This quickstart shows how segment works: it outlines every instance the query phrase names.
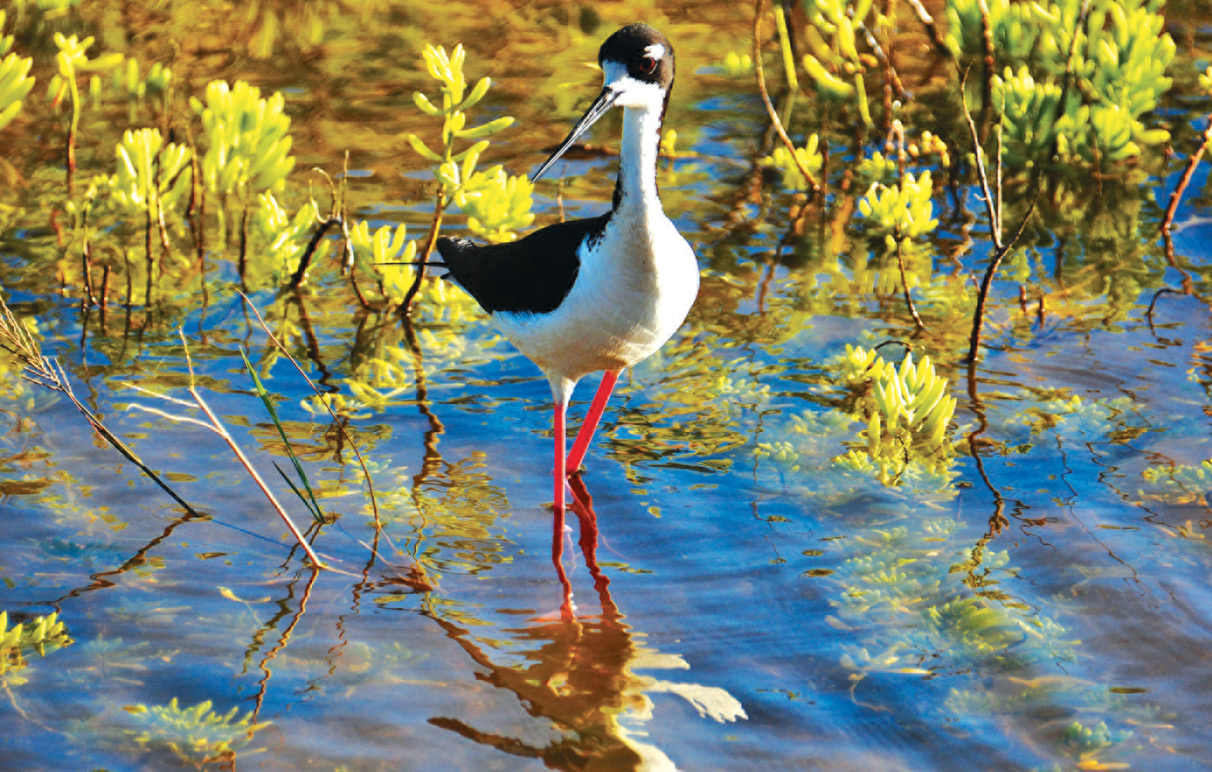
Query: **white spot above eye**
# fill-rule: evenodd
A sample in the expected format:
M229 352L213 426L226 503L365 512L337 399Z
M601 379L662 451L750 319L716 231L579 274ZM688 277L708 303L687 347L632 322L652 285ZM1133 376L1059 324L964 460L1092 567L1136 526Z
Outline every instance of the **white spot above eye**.
M619 93L615 103L618 107L627 107L654 110L658 111L662 108L666 92L658 84L638 80L630 76L626 65L606 59L602 64L605 77L605 86Z
M666 53L666 49L664 45L658 43L650 45L645 48L645 52L647 56L658 62L662 60Z

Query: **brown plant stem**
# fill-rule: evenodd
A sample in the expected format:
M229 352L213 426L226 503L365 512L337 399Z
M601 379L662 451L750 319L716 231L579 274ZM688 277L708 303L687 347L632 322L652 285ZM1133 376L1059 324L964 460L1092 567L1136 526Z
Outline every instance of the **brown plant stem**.
M796 148L786 132L768 93L761 57L761 22L764 9L764 0L755 0L753 43L753 56L756 80L759 92L775 130L808 185L812 194L819 192L820 186L817 180L796 153Z
M444 210L448 204L443 198L440 190L436 197L434 213L424 247L421 251L421 258L415 269L414 279L403 299L401 309L401 315L406 317L410 314L413 301L425 276L429 258L440 230Z
M937 52L947 57L951 57L951 52L946 43L944 38L935 21L928 12L920 0L907 0L907 1L929 34L935 48Z
M1203 132L1201 141L1195 152L1191 155L1176 187L1170 196L1169 201L1160 229L1161 234L1168 235L1171 231L1173 220L1182 197L1193 176L1196 169L1212 139L1212 114L1206 117L1208 124Z
M343 225L343 221L338 217L331 217L318 224L302 255L298 266L290 279L288 286L292 289L297 289L303 281L315 253L321 240L332 227Z
M900 237L896 236L896 244L895 251L899 268L905 302L918 330L923 332L928 331L916 308L908 286L906 269Z

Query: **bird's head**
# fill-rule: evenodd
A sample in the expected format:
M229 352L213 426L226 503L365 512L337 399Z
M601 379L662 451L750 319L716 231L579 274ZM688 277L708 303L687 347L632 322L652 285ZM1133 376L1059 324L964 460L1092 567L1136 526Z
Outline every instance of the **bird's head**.
M611 35L599 49L599 63L604 75L604 84L601 92L566 138L532 177L532 181L538 180L576 141L584 133L613 106L660 112L664 111L674 79L674 54L672 44L659 31L647 25L638 23L623 27Z

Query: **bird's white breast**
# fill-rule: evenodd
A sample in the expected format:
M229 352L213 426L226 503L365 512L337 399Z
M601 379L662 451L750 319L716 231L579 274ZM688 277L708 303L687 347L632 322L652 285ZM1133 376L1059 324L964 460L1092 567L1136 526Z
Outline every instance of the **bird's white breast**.
M591 372L630 367L657 351L682 324L698 292L699 274L693 251L671 222L660 210L649 213L619 211L610 219L600 239L583 242L578 251L580 267L572 289L558 308L546 314L500 312L494 315L504 334L551 378L573 383Z

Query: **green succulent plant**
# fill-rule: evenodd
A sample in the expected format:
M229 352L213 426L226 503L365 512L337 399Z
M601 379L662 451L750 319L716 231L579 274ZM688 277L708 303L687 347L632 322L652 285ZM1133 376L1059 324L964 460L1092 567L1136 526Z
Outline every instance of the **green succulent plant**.
M517 238L517 230L531 225L536 217L532 212L534 185L524 176L508 175L502 166L496 165L484 171L478 171L465 177L455 193L454 202L468 217L468 229L494 243L512 241Z
M139 729L129 732L139 744L151 747L165 747L185 763L202 764L233 760L239 751L250 743L256 731L269 725L265 722L255 722L251 711L240 719L237 707L224 714L214 712L212 701L208 700L187 708L180 708L176 697L166 705L145 706L141 704L128 707L127 711L132 714Z
M259 194L251 223L253 232L264 246L261 253L265 258L259 262L267 264L277 284L285 283L295 272L309 241L310 232L317 222L318 213L314 202L309 201L303 204L293 216L280 204L271 191ZM330 248L330 241L322 240L317 244L313 260L321 260Z
M26 654L32 651L41 657L45 657L57 650L73 643L63 623L59 621L57 613L38 617L31 622L18 624L12 628L8 627L8 612L0 612L0 680L12 680L19 683L12 674L28 665Z
M762 166L779 170L782 174L782 184L787 188L793 190L806 190L809 185L795 160L797 158L811 174L817 174L823 166L823 156L819 151L820 139L817 134L810 134L803 148L796 148L794 158L787 148L780 145L773 148L772 153L761 160Z
M190 105L200 119L203 131L202 143L207 149L201 160L201 177L208 191L226 197L234 193L244 200L262 192L284 190L286 176L294 169L295 159L291 154L292 139L289 133L291 120L284 112L285 100L280 92L263 99L260 90L241 80L232 85L221 79L207 84L203 100L191 96Z
M931 173L927 170L917 177L910 173L905 175L901 182L888 185L874 182L859 203L859 211L871 224L875 234L893 238L897 241L923 235L933 230L939 222L933 218L933 191Z
M417 245L415 241L406 238L406 226L400 223L394 230L389 226L382 226L371 235L368 222L362 221L350 229L350 237L358 265L366 272L376 277L381 294L395 304L401 303L412 281L406 266L390 263L407 263L416 259Z
M931 472L944 472L953 462L954 452L946 437L947 428L954 414L957 400L948 394L949 381L937 374L928 357L915 364L911 355L907 355L899 367L885 360L873 351L848 345L840 364L840 381L859 394L853 415L866 425L859 435L857 445L834 461L853 470L872 473L885 484L894 484L910 465L918 465Z
M434 174L442 184L445 196L452 196L473 176L479 155L489 146L488 137L512 125L515 120L509 116L501 117L470 129L466 126L468 118L467 111L482 100L491 85L489 77L482 78L468 91L463 69L466 53L460 43L449 56L442 46L426 46L421 55L430 76L438 81L441 95L440 108L421 92L414 92L413 97L415 105L427 115L442 118L441 139L442 153L435 152L415 134L409 134L407 138L413 149L424 158L440 164ZM454 148L455 140L474 141L471 146L457 152Z
M189 186L179 178L189 169L191 153L187 146L175 143L165 144L158 128L143 128L124 132L122 141L116 146L117 170L109 179L110 191L116 201L124 208L135 211L148 211L154 217L176 201Z

